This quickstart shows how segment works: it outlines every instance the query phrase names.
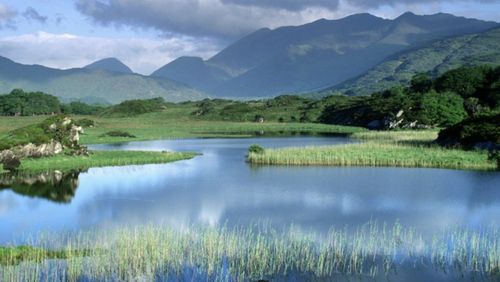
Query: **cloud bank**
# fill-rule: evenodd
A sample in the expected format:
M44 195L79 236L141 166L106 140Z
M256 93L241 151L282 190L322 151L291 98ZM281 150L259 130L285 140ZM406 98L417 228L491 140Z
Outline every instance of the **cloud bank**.
M121 60L136 72L144 74L148 74L172 60L187 53L207 58L216 53L221 48L216 43L208 39L204 40L183 36L167 39L161 39L127 38L119 39L99 37L87 37L68 34L55 34L43 32L0 38L0 54L15 61L28 64L34 63L56 68L82 67L97 60L107 57L116 57Z
M400 14L408 10L419 11L434 5L473 3L479 5L486 3L493 3L498 0L343 0L183 0L76 0L76 8L95 23L103 25L128 26L142 28L152 28L165 33L174 33L195 36L205 36L222 39L235 39L262 27L268 27L272 28L285 25L300 25L321 18L338 18L349 14L361 12L371 12L382 16Z

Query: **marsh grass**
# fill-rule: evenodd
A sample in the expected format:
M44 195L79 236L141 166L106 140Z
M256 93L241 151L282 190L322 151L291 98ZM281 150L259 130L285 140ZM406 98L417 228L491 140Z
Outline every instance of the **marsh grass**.
M34 159L27 159L23 160L19 169L20 172L36 172L58 170L62 171L77 170L84 170L93 167L114 166L137 165L142 164L165 163L192 158L197 155L196 153L184 152L163 152L141 151L94 151L88 156L71 156L62 154L50 157Z
M178 230L165 226L150 226L59 235L53 234L42 236L35 242L36 248L31 248L39 257L35 260L28 259L21 263L17 257L6 255L0 261L0 281L37 281L50 276L51 281L147 281L159 280L164 281L245 281L261 279L284 279L293 277L307 280L326 279L339 275L369 277L393 274L404 268L417 268L421 271L441 271L450 275L461 276L478 275L482 277L499 278L497 271L500 266L500 232L495 226L476 231L458 228L435 234L427 239L412 228L406 228L397 222L392 226L371 222L353 231L342 229L332 229L326 234L320 235L291 227L280 231L267 225L260 225L230 228L224 227L186 227ZM59 259L44 258L43 249L49 249L64 255ZM83 249L87 251L75 252Z
M480 170L496 170L496 163L488 158L487 152L479 151L466 151L455 149L445 149L435 146L431 147L421 146L402 145L394 143L383 143L371 141L364 143L329 146L322 146L276 149L266 149L263 154L248 153L248 162L255 164L278 165L317 165L340 166L381 166L404 167L439 168Z
M356 132L350 135L354 138L365 141L387 142L405 144L409 145L413 144L417 145L430 144L437 139L438 135L438 130L401 130L399 131L376 131Z

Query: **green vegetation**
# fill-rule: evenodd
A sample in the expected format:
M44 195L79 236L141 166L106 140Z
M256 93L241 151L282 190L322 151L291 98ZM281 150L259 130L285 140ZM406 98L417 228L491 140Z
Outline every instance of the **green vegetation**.
M59 113L61 110L61 106L57 97L40 92L28 93L16 88L7 95L0 95L0 115L13 116L44 115L54 113Z
M0 150L7 149L16 146L31 143L38 145L48 143L52 140L59 142L64 145L71 145L69 131L71 127L71 122L66 123L67 117L64 115L56 115L45 119L39 123L30 125L16 129L10 132L5 136L0 138ZM57 125L54 127L51 125Z
M78 101L74 102L72 102L68 104L63 104L61 107L61 111L66 114L83 115L93 115L97 114L102 111L105 107L104 105L95 104L91 105Z
M79 257L83 256L87 252L80 250L69 250L59 251L49 250L42 248L37 248L29 246L7 247L0 247L0 265L7 266L13 266L18 265L22 262L26 262L39 263L45 260L50 259L63 259L71 257ZM0 278L2 277L0 274Z
M29 159L23 160L18 170L20 172L33 172L57 170L63 171L78 170L82 170L94 167L115 166L136 165L143 164L164 163L193 158L197 154L185 152L161 152L139 151L92 151L89 156L70 156L62 154L49 157L34 159Z
M163 98L153 98L155 99L139 100L131 100L125 101L117 105L112 106L102 111L101 115L106 116L128 116L128 117L136 115L158 111L164 108L166 103Z
M116 131L110 131L103 134L99 136L102 137L121 137L132 138L136 138L136 136L129 133L129 132L118 130L114 130Z
M450 146L459 146L470 149L477 145L485 147L491 150L499 147L500 141L500 112L499 114L487 115L481 115L472 117L452 126L442 130L439 133L438 143Z
M320 165L343 166L379 166L412 167L464 169L481 170L492 170L496 169L496 163L489 160L487 152L444 149L437 147L418 147L407 145L374 143L369 143L329 146L325 146L266 150L263 154L250 153L248 157L249 162L255 164L286 165Z
M415 73L428 73L434 78L450 70L465 66L470 66L487 65L495 67L500 65L500 54L498 51L498 47L500 39L500 28L496 28L482 33L462 36L436 41L421 48L411 50L390 58L362 75L315 95L320 96L330 95L336 93L343 93L349 95L366 95L401 85L409 85Z
M382 129L393 128L446 127L457 123L468 117L480 114L493 114L500 110L500 100L498 96L500 84L500 67L494 68L483 66L476 67L465 67L452 70L433 80L426 74L421 73L414 76L409 87L396 87L364 97L338 98L328 105L319 118L319 122L360 126Z
M346 229L333 228L323 237L291 227L282 232L264 224L230 229L226 227L189 227L179 230L164 226L144 226L140 228L125 228L64 235L50 234L36 241L37 248L26 248L20 258L4 254L0 261L0 279L7 281L36 281L50 273L51 279L77 281L82 278L94 281L102 281L118 277L121 281L152 280L255 281L259 279L280 280L311 280L355 277L380 277L396 275L401 269L417 269L421 271L441 271L452 277L473 276L490 279L497 279L500 265L500 244L499 229L490 226L479 232L458 228L441 232L436 231L430 239L416 232L414 228L406 228L398 223L389 225L372 222L362 226L351 232ZM51 249L57 254L64 254L64 260L53 261L41 260L50 256L40 251L40 247ZM37 257L30 263L18 264L20 259L27 259Z
M459 149L448 149L437 146L434 142L437 136L437 131L375 131L355 133L350 136L365 141L362 143L358 143L342 145L275 149L265 149L263 153L258 153L249 152L248 161L253 164L276 165L318 165L341 166L379 166L439 168L483 170L494 170L498 167L496 161L490 158L487 151L466 151Z

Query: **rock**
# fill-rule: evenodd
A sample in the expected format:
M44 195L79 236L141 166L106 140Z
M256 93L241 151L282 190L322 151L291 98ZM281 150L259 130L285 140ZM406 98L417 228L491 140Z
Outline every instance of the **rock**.
M3 169L5 170L12 171L16 171L19 167L21 164L20 159L13 155L9 157L4 159L3 162Z
M84 131L82 127L81 126L77 126L73 125L71 128L70 133L70 140L72 145L74 146L78 146L79 140L79 134L83 133Z

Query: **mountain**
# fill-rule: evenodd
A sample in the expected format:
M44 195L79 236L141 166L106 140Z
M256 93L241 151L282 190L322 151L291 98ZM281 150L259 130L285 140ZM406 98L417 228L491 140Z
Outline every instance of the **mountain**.
M395 86L408 84L413 76L417 73L425 72L431 74L431 76L436 77L449 70L463 66L485 65L500 66L500 28L495 28L488 31L479 33L440 40L432 43L425 47L410 50L393 56L362 75L338 85L324 90L313 96L323 96L330 95L334 93L344 93L350 95L367 95L377 91L381 91Z
M16 88L20 88L29 91L42 91L60 97L63 101L74 100L91 100L106 101L112 103L118 103L125 100L162 97L166 100L175 102L180 101L204 99L206 95L181 83L164 78L156 78L133 74L125 74L103 70L96 70L83 68L64 70L50 68L38 65L26 65L17 63L4 57L0 57L0 93L7 93Z
M322 19L305 25L282 27L275 29L261 29L239 40L206 61L199 58L180 59L168 64L153 75L174 79L195 87L216 96L231 97L261 97L318 90L335 85L362 74L396 53L426 45L436 40L452 36L464 35L488 30L498 25L497 23L459 17L448 14L420 15L406 13L393 20L384 19L368 14L358 14L336 20L328 20Z
M88 65L84 67L85 69L94 70L102 70L112 72L128 74L133 74L133 71L127 66L119 60L115 58L107 58L100 60Z
M151 76L169 78L177 81L188 82L189 85L198 89L206 89L210 91L215 91L215 89L211 86L215 84L218 85L231 77L221 69L217 67L205 62L200 57L189 57L185 56L177 59L165 66L155 71Z

